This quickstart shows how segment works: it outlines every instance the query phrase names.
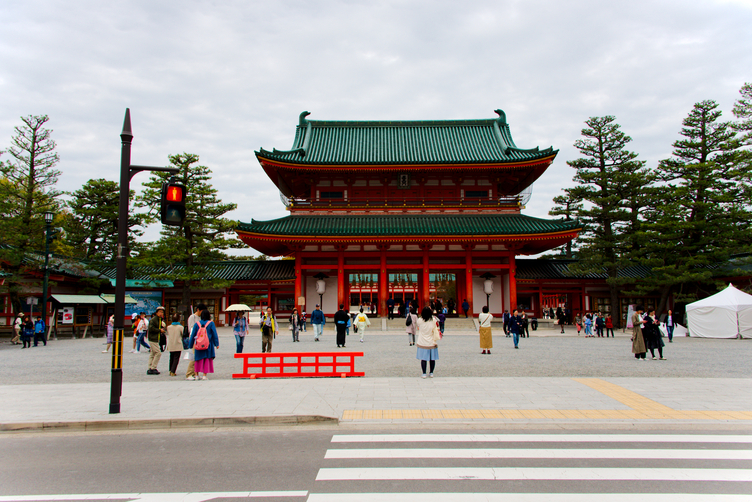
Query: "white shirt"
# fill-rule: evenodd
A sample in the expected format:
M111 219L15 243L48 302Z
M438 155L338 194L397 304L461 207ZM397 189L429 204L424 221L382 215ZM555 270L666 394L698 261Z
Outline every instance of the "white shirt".
M491 327L491 322L493 319L493 315L489 313L480 313L479 316L480 327Z

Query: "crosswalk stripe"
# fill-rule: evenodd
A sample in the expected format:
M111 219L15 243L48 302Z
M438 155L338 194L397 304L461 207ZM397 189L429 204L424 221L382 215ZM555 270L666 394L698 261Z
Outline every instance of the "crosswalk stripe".
M0 502L24 502L28 501L41 502L51 502L93 500L104 500L138 502L202 502L220 498L261 498L284 497L304 497L308 496L308 491L246 491L242 492L189 492L167 493L129 493L95 494L34 495L0 496Z
M684 459L719 460L752 460L752 450L710 450L688 449L466 449L416 448L414 449L328 449L325 456L326 459L400 459L423 458L448 459L496 459L500 458L511 459L518 458L541 459L663 459L667 460Z
M423 468L405 467L367 468L321 468L316 476L316 481L367 480L542 480L583 480L602 481L623 480L646 481L706 481L729 482L752 482L752 470L746 469L664 468L576 468L484 467L476 468L454 467L437 467Z
M728 494L642 493L627 494L623 493L474 493L311 493L307 502L380 502L386 500L390 502L550 502L709 502L752 502L752 495Z
M333 435L331 443L372 443L395 442L515 442L592 442L615 443L629 442L652 443L731 443L752 444L752 435L682 435L660 434L617 434L613 435L599 434L409 434L386 434L380 435L355 434L351 435Z

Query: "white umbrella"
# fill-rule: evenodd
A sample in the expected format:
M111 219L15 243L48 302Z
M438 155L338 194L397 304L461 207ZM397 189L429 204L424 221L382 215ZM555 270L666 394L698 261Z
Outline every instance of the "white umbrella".
M234 311L241 312L248 312L253 310L245 304L231 304L226 310L226 312L230 312Z

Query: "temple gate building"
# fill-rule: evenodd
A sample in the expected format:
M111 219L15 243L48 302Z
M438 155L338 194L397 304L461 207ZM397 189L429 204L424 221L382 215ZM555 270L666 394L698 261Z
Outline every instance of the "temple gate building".
M329 121L307 120L308 112L302 112L290 150L259 150L256 155L265 172L277 187L290 215L275 220L240 223L236 233L249 246L267 255L295 257L294 303L311 310L321 297L323 310L331 315L341 303L352 308L364 304L384 313L389 296L398 302L417 299L422 306L435 298L444 304L454 304L457 311L465 298L474 314L487 303L494 314L517 306L516 256L536 254L557 247L575 237L581 229L578 222L534 218L522 214L533 184L551 164L559 151L549 148L520 149L515 145L504 112L496 110L498 118L476 120L406 121Z

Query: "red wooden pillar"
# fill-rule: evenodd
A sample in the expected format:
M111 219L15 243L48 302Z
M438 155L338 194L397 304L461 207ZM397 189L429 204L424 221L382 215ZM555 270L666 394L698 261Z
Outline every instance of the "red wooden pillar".
M341 305L345 305L345 281L344 258L344 247L340 246L338 249L337 286L338 292L338 302L337 309ZM345 308L349 307L346 304Z
M429 245L425 245L421 247L423 252L422 263L423 267L421 284L422 290L422 305L419 305L419 310L426 306L430 304L430 286L429 263Z
M465 246L466 254L466 262L465 266L466 270L466 277L465 282L466 287L465 298L468 302L470 306L468 313L468 315L472 316L474 311L473 294L473 284L472 277L473 279L472 268L472 245ZM460 307L457 311L461 311L461 306L462 302L459 302Z
M378 311L380 316L385 316L387 313L387 308L386 304L388 293L388 276L386 266L386 246L380 246L380 269L378 281L379 287L379 298Z
M509 255L509 262L510 266L509 271L509 280L510 302L510 311L516 310L518 306L517 299L516 276L516 269L515 256L514 251L510 250Z
M302 296L302 257L300 251L295 251L294 255L295 263L295 269L294 306L295 304L298 308L299 313L303 306L298 303L298 299Z

